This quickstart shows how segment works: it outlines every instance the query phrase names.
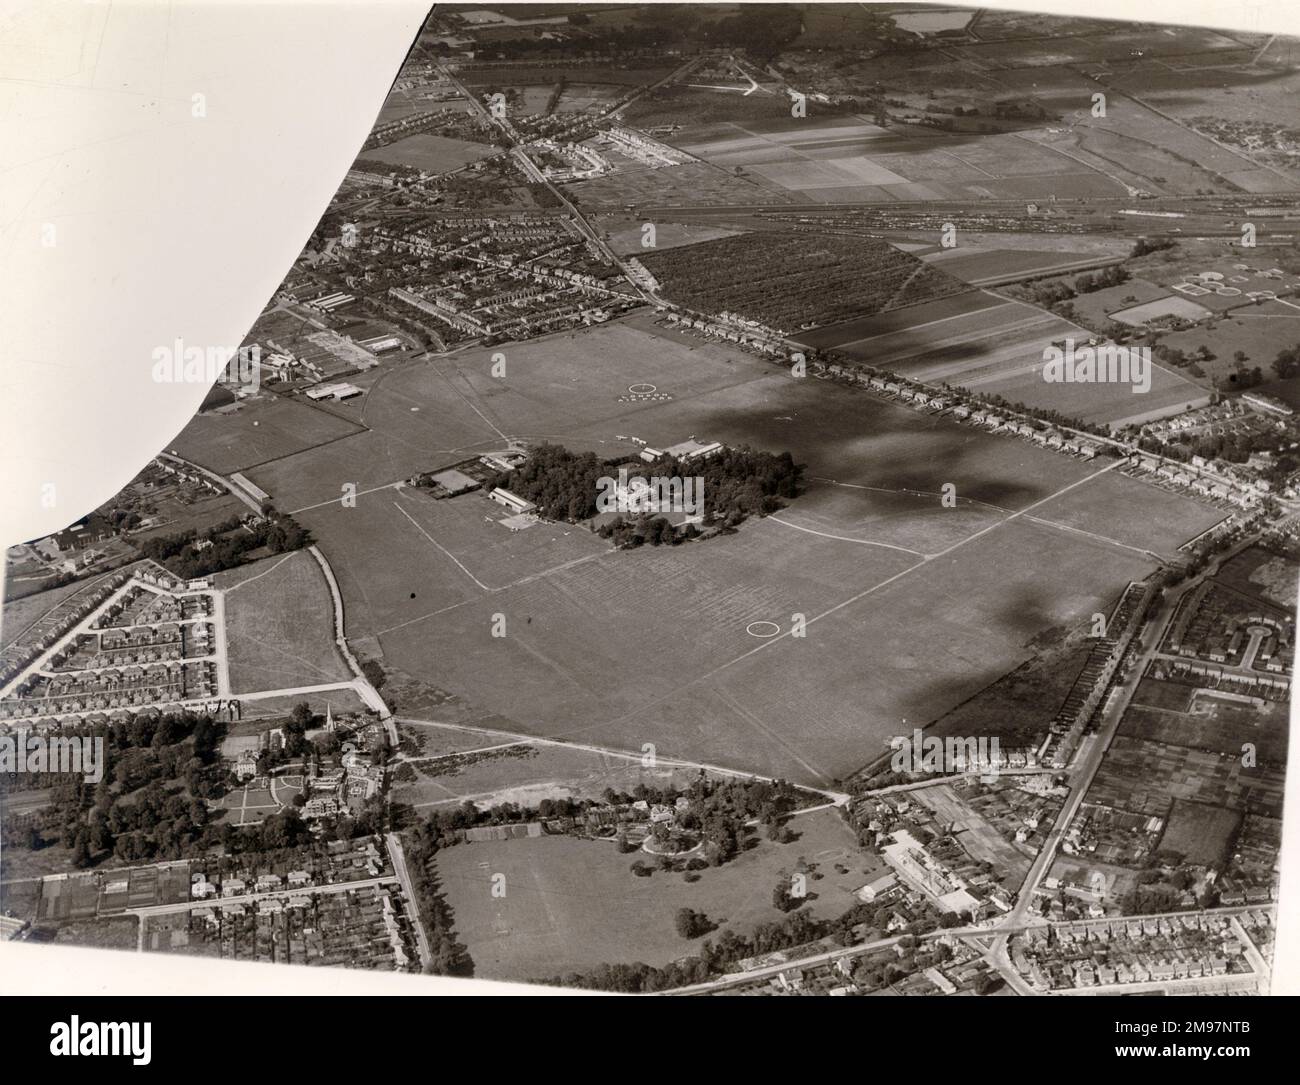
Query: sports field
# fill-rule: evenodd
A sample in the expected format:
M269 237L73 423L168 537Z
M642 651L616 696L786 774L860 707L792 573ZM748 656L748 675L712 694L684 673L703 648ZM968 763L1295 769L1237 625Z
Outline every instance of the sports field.
M412 167L433 174L438 174L456 169L494 153L497 149L488 145L427 133L417 133L390 144L364 151L360 157L395 165Z
M697 950L704 939L685 940L676 932L673 919L681 906L704 911L712 921L740 933L784 917L771 903L772 890L780 880L787 880L801 858L816 867L808 882L810 913L821 918L837 916L856 902L851 891L869 880L875 870L836 811L827 810L795 818L789 825L799 838L785 845L763 841L721 867L703 870L699 882L687 883L681 874L657 871L650 877L636 877L629 869L637 854L620 855L612 842L554 837L456 845L438 852L437 873L455 918L455 932L474 960L476 977L524 981L545 979L607 963L641 961L657 967ZM493 875L504 875L505 896L492 895ZM842 875L834 869L837 863L848 871Z

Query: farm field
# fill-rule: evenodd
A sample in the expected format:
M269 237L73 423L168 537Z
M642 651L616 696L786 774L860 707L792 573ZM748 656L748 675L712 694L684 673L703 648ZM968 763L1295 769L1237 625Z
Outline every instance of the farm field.
M364 151L360 157L401 166L408 166L433 174L448 172L495 153L497 149L488 145L427 133L414 134L390 144Z
M771 890L803 858L817 867L809 882L809 911L817 917L833 917L857 902L851 891L871 879L873 859L858 850L852 834L833 809L797 817L790 824L799 838L785 845L762 841L723 866L702 871L698 883L686 883L681 875L659 872L641 879L628 870L638 854L620 855L612 842L558 836L459 845L439 851L436 869L456 920L455 931L475 962L475 976L492 979L541 980L611 962L642 962L659 967L698 949L704 938L686 941L675 932L674 917L681 906L702 910L714 921L741 933L784 916L771 903ZM492 874L504 874L507 891L504 897L491 896ZM835 863L848 868L848 874L836 874Z
M1097 256L1065 251L1020 250L991 248L975 250L964 246L953 249L943 250L920 257L927 263L974 286L980 286L1013 281L1018 279L1096 267L1100 262Z
M1153 68L1135 65L1117 72L1114 85L1205 133L1212 131L1218 139L1248 153L1255 161L1272 166L1291 176L1296 176L1295 168L1286 155L1257 150L1250 153L1244 136L1261 128L1294 129L1294 96L1300 88L1300 81L1293 67L1297 59L1295 43L1281 38L1266 52L1266 65L1226 65L1211 69ZM1216 92L1209 101L1203 96L1208 84Z
M1149 393L1135 394L1131 386L1120 384L1051 384L1041 380L1041 355L1036 366L1009 376L963 384L973 390L1034 408L1049 409L1090 424L1108 426L1114 429L1205 405L1209 400L1209 391L1154 363L1151 368L1152 383Z
M215 584L224 591L231 688L235 694L347 680L352 676L339 656L333 637L333 604L324 576L314 558L303 550L286 555L278 555L216 576Z
M675 146L683 146L682 142L695 140L694 128L706 125L734 125L739 128L757 124L779 124L790 120L790 97L764 90L746 96L740 91L747 85L739 80L718 85L735 86L736 90L719 90L679 83L661 88L631 103L622 113L629 124L643 128L664 125L682 126L684 119L691 122L671 138ZM841 110L810 100L806 103L808 115L802 123L817 124L844 115Z
M670 137L673 144L721 169L754 175L803 202L825 204L985 198L1119 196L1125 191L1101 171L1081 170L1079 162L1045 144L1011 134L981 134L978 139L921 129L905 132L884 129L857 115L791 118L788 109L779 117L717 122L690 125Z
M712 206L791 203L791 196L774 186L760 185L752 178L717 169L703 162L688 162L655 170L644 166L620 168L602 177L563 185L564 190L584 208L624 210L627 206Z
M806 346L837 349L852 358L918 381L950 384L1032 407L1051 409L1089 423L1118 426L1133 418L1204 400L1208 392L1170 370L1153 364L1151 391L1135 396L1131 385L1048 383L1042 379L1043 349L1068 337L1085 344L1091 334L1065 319L1031 305L981 293L912 306L878 320L862 319L797 337Z

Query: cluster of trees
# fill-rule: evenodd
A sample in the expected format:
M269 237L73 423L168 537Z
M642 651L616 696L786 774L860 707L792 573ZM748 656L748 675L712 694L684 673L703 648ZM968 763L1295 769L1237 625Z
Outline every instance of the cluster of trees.
M789 879L783 876L774 887L772 895L772 902L774 907L783 912L791 912L801 907L806 898L794 895L791 889L791 884Z
M1077 296L1069 284L1060 280L1045 280L1020 284L1008 292L1024 298L1046 308L1055 308Z
M665 517L646 514L625 517L621 513L612 520L601 525L597 532L600 537L610 539L617 547L630 549L642 546L677 545L682 542L698 537L700 533L694 524L688 524L679 532Z
M725 448L702 460L677 469L699 475L704 481L704 513L706 521L721 520L726 527L734 526L750 515L763 516L781 509L783 500L797 497L803 466L795 464L789 451L777 454L758 451L743 447Z
M724 971L728 965L752 956L801 945L824 936L829 927L801 910L778 922L762 924L747 936L742 936L729 929L722 932L716 944L706 940L697 956L673 962L659 969L642 963L602 965L585 974L575 973L553 978L545 982L586 989L634 993L654 992L706 981Z
M677 822L682 829L698 831L701 838L711 845L712 860L716 866L734 857L744 846L748 822L757 820L771 832L774 827L780 827L797 805L797 790L786 781L736 780L720 783L701 777L687 792L689 807Z
M853 944L852 930L862 924L877 931L883 931L891 916L890 905L858 904L834 919L820 920L801 908L781 920L758 925L749 935L742 936L727 928L715 941L705 941L698 954L658 968L641 963L604 964L586 973L573 973L545 981L572 987L633 993L661 991L706 981L725 972L730 965L750 957L803 945L824 938L832 938L842 945ZM899 973L895 978L946 959L944 951L936 945L922 947L916 936L933 930L939 925L937 916L928 912L903 931L900 943L904 953L899 962Z
M1270 366L1279 379L1287 379L1300 375L1300 347L1294 347L1280 351Z
M49 777L56 790L38 822L29 820L17 825L6 824L5 843L37 849L55 841L72 850L74 865L86 868L109 852L127 861L182 857L207 839L209 817L205 799L222 794L224 773L218 756L223 726L209 717L186 713L137 716L129 722L82 729L79 737L103 740L105 775L96 784L79 777Z
M1130 278L1128 271L1121 265L1116 264L1088 273L1082 274L1075 278L1073 283L1074 291L1078 294L1090 293L1098 290L1123 284Z
M491 477L487 487L503 487L536 504L545 518L579 523L596 515L601 478L611 478L620 467L627 470L630 477L683 479L690 476L702 479L702 513L704 522L731 529L750 515L764 516L781 508L783 500L797 496L803 466L795 464L789 452L774 454L745 447L725 448L706 458L685 463L668 457L649 465L638 461L602 461L592 453L576 454L559 445L542 444L518 467ZM671 544L698 535L698 531L677 532L664 517L651 512L618 517L601 526L599 534L627 546Z
M309 533L288 515L276 514L251 525L245 525L240 517L235 517L210 529L201 536L193 530L151 538L141 543L139 549L144 557L153 559L176 575L185 579L205 576L241 565L251 552L266 547L272 554L302 549L312 541ZM195 543L212 543L196 550Z
M802 30L802 14L796 6L785 4L742 5L736 14L702 25L698 39L710 46L743 49L763 64L768 62L799 36Z
M474 972L473 962L467 949L456 937L454 929L454 914L442 891L436 872L435 859L440 846L440 835L434 817L412 827L403 837L403 848L413 891L433 958L424 971L430 974L465 977L471 977Z
M486 488L503 487L536 504L541 514L548 519L576 522L595 516L599 478L610 475L612 466L591 453L575 454L562 446L547 443L536 447L522 464L512 470L495 475L486 483Z
M1010 289L1011 293L1070 318L1074 319L1074 309L1068 303L1079 295L1122 284L1130 278L1129 272L1120 264L1111 266L1077 276L1071 284L1061 279L1049 279L1018 284Z
M1139 238L1135 243L1129 256L1136 258L1152 253L1171 249L1175 247L1176 242L1172 239L1158 238Z
M684 938L690 940L711 932L717 928L716 924L712 922L704 911L682 906L677 912L675 918L675 927L679 935Z

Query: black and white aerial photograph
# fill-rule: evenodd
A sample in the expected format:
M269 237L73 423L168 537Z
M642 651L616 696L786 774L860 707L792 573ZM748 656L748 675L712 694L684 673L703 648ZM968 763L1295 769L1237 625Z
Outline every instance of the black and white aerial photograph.
M0 127L16 126L0 168L3 293L4 566L0 638L0 991L34 1020L33 1057L87 1056L193 1069L179 1031L189 1009L125 996L225 993L876 998L875 1031L923 1017L1074 1034L1102 1061L1247 1059L1271 1037L1256 996L1300 992L1297 829L1284 823L1300 561L1300 36L1300 14L1283 5L959 7L936 3L254 3L61 1L0 8ZM319 1028L319 1010L284 999L294 1033Z

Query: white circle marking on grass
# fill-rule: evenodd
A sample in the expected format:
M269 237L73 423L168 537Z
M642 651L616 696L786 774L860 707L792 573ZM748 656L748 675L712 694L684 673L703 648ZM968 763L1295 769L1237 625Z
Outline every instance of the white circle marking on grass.
M774 622L761 620L752 622L746 627L746 632L750 635L762 639L766 639L775 636L780 633L780 626ZM756 627L761 627L770 628L770 632L766 631L761 631Z
M657 386L649 383L639 383L628 386L628 392L635 395L646 395L651 394L657 391Z

